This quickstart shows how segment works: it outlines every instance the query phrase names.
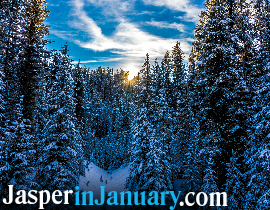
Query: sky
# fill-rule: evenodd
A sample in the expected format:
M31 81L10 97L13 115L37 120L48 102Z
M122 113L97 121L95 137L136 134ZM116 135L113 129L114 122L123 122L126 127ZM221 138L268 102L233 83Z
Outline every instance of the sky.
M204 8L204 0L47 0L47 9L51 11L45 23L50 27L50 33L46 38L53 43L48 45L47 49L61 49L61 46L68 44L70 58L74 60L74 64L80 60L81 66L86 66L91 69L95 69L99 67L105 68L122 69L130 72L130 80L141 69L148 52L152 65L155 58L160 62L167 50L170 51L177 41L180 41L186 61L191 50L192 44L194 40L194 28L199 20L198 16Z

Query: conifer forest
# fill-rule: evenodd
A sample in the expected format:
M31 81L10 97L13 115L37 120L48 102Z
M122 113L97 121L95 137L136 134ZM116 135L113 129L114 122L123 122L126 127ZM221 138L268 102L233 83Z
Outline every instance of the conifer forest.
M0 200L8 195L8 185L14 185L14 190L69 190L78 185L79 177L84 175L85 167L91 162L109 172L125 164L130 164L131 170L126 182L126 189L133 191L168 191L174 189L174 180L184 179L183 192L228 192L228 207L192 207L197 209L270 209L270 0L206 0L204 9L199 16L199 22L195 28L195 40L186 64L180 42L167 51L162 59L150 63L151 54L147 54L137 75L132 80L128 80L129 72L122 69L99 68L92 70L80 64L72 64L67 44L59 50L47 50L49 28L44 21L49 14L45 0L0 0L0 7ZM55 207L48 205L46 209L76 209L71 206ZM20 207L14 205L12 209L32 209L32 205ZM4 208L0 201L0 210Z

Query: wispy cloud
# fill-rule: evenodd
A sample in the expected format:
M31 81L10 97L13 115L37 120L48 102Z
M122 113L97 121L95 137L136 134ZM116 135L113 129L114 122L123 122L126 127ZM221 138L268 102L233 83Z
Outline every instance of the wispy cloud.
M80 61L81 64L94 63L100 62L97 60L88 60L86 61ZM72 61L72 64L78 64L78 61Z
M86 0L86 3L89 4L89 3L96 7L100 7L104 8L102 10L103 15L108 16L114 16L115 18L119 17L119 18L123 16L126 12L131 11L134 9L134 4L136 0L96 0Z
M191 49L192 38L187 34L190 29L186 22L190 20L195 21L199 12L197 6L192 6L189 0L176 0L172 1L166 0L161 1L157 0L144 0L139 4L146 4L141 7L146 9L137 8L137 0L71 0L67 3L72 9L69 15L66 28L63 25L51 28L50 33L67 41L74 43L80 48L88 49L93 56L88 60L87 55L83 55L83 60L79 62L83 64L88 64L88 66L103 65L107 64L111 66L110 62L116 62L127 70L134 71L134 69L140 69L145 57L148 52L152 61L157 57L160 61L167 50L171 50L178 40L181 42L181 47L185 55L186 61ZM159 13L160 10L165 11L169 9L184 12L184 17L185 21L178 23L177 18L173 17L169 20L164 19L160 22ZM159 36L148 30L150 25L151 26L166 30L167 29L172 29L179 30L171 38L167 38ZM82 56L80 51L75 60ZM114 24L108 27L111 28L106 28L110 23ZM177 11L174 15L180 15ZM158 8L153 10L153 6ZM75 65L79 61L74 61Z
M152 22L148 22L147 20L146 24L156 27L164 29L175 29L179 31L180 32L185 32L185 28L186 28L184 24L173 22L175 23L170 23L163 21L158 21L160 22L152 20L150 21Z
M159 57L163 56L166 51L172 47L176 43L177 39L167 39L150 34L141 30L135 23L131 23L126 20L122 18L118 18L119 24L116 26L114 34L110 36L106 36L103 34L101 29L93 19L89 17L84 9L84 0L73 0L74 10L75 14L78 19L76 23L72 25L83 31L87 32L89 41L83 41L76 39L73 41L81 47L89 49L96 51L104 51L109 50L113 53L128 57L143 57L147 52L154 57ZM162 22L157 22L153 21L148 23L158 27L169 28L177 27L176 28L181 31L184 31L184 25L175 23L169 24ZM191 47L185 40L182 46L184 52L188 52ZM100 2L96 0L87 0L92 2L90 3L100 4ZM101 0L103 3L108 0Z
M50 29L50 34L52 34L61 38L66 39L68 36L69 38L70 39L71 39L77 36L76 35L74 32L70 31L60 30Z
M55 6L56 7L60 5L58 4L50 4L47 6Z
M92 60L88 60L82 61L80 59L80 63L82 64L93 63L108 62L113 62L122 60L124 58L115 58L103 57L99 57L99 59ZM78 63L78 61L74 61L71 63L76 64Z
M198 15L200 14L201 8L198 7L190 2L190 0L149 0L143 0L143 2L147 5L159 6L164 6L172 10L176 11L180 11L185 13L186 14L182 17L181 17L183 20L188 22L189 21L196 23L197 23L199 19Z

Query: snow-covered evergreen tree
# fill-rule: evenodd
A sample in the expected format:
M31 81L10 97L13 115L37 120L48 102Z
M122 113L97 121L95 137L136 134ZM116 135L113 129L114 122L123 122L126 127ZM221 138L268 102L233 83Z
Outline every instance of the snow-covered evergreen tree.
M251 135L251 139L249 143L248 148L245 155L246 156L246 160L249 166L249 169L246 174L245 173L248 183L248 188L246 195L246 207L250 206L254 206L258 209L264 209L269 208L270 204L269 193L269 158L270 152L269 148L270 132L270 108L269 104L270 90L270 63L263 68L264 73L258 79L259 86L258 87L257 94L255 98L255 110L258 110L250 120L253 124L252 128L250 131Z
M117 166L115 167L120 167L128 157L128 152L130 144L131 134L130 126L131 122L130 109L130 105L129 98L130 96L125 89L126 89L128 81L128 72L121 69L116 71L114 75L114 86L113 91L112 112L113 127L112 138L114 142L111 146L115 151L113 153L113 157L116 163L112 164Z
M191 118L191 112L189 107L188 90L187 82L186 71L184 64L183 65L184 60L184 56L180 46L180 42L177 42L172 51L172 64L171 68L172 68L173 87L172 104L171 111L173 128L172 129L174 134L172 139L171 146L171 154L176 173L176 177L180 177L180 174L183 174L183 164L188 147L191 134L192 125Z
M216 174L213 166L214 162L211 156L213 155L211 150L210 153L211 154L205 154L208 156L207 165L205 171L205 175L204 175L202 188L204 193L209 194L215 192L219 192L219 189L216 182L217 180ZM206 206L201 208L202 209L221 209L223 208L217 207L213 207ZM213 201L216 203L216 200Z
M245 203L246 185L244 181L244 174L238 169L239 167L240 166L236 165L238 161L237 160L233 155L229 164L228 162L227 171L227 178L228 180L226 184L226 188L225 191L227 192L228 196L228 203L230 203L230 204L227 209L236 209L234 208L241 209L246 209L244 206Z
M86 73L84 68L80 68L80 60L79 63L75 66L74 71L74 76L73 74L74 80L75 90L75 100L76 106L75 110L77 122L77 126L81 127L80 128L80 133L84 128L84 126L82 120L85 114L83 103L83 101L85 97L85 79Z
M29 131L31 126L29 120L23 119L22 108L22 98L19 104L17 104L17 120L13 121L7 129L5 133L5 137L8 142L8 147L6 148L8 155L7 160L10 168L9 175L10 179L11 177L10 183L14 184L16 189L24 189L28 190L32 181L34 174L31 172L34 172L33 167L32 158L35 153L34 146L32 142L33 136Z
M5 181L4 182L5 178L8 168L8 167L6 159L6 153L5 151L7 142L5 138L5 106L4 95L5 91L4 74L3 69L2 62L0 62L0 167L0 184L0 197L1 199L4 194L4 189L6 186L4 185Z
M48 26L44 24L45 18L48 16L49 12L47 9L45 0L30 0L32 1L22 0L22 7L26 10L22 13L22 17L24 20L20 25L22 37L22 47L21 51L20 56L22 60L19 67L20 71L18 76L20 80L21 88L21 93L24 97L23 98L23 114L25 119L29 119L31 123L32 132L35 132L35 121L37 98L37 94L39 87L40 74L44 65L44 59L46 51L44 47L48 41L43 37L49 34Z
M264 70L265 66L269 63L270 57L270 40L269 36L270 28L270 4L269 0L255 0L251 1L252 10L251 16L253 19L254 24L253 25L253 34L255 42L255 55L253 59L253 63L254 63L258 70L257 75L261 75L265 74Z
M150 191L155 190L159 192L172 189L172 182L171 177L172 171L170 161L168 154L169 145L166 141L169 139L168 132L169 127L165 124L170 120L168 109L168 107L165 96L166 92L162 88L161 80L156 82L151 81L152 75L151 76L149 57L147 54L143 68L140 73L136 89L136 110L134 114L135 118L132 124L132 129L133 139L130 157L132 161L130 173L125 187L133 192L138 191ZM160 72L156 69L157 79Z
M35 152L32 142L34 136L30 134L29 121L25 120L22 115L23 111L22 101L24 96L21 93L21 87L19 77L19 69L23 59L20 56L22 52L22 44L25 37L23 34L22 25L24 21L21 21L23 16L26 11L25 2L13 0L11 1L1 1L0 5L1 9L0 16L0 26L1 34L0 38L1 48L0 54L1 94L1 133L1 159L1 183L1 197L7 193L8 185L14 183L16 189L29 189L30 183L32 179L33 166L32 157Z
M46 100L48 113L48 117L46 125L46 129L44 129L41 141L39 143L39 157L37 163L39 167L37 174L37 181L41 188L53 191L57 189L62 190L73 189L78 183L79 176L83 173L84 168L82 145L82 139L76 127L75 112L74 83L70 61L67 54L67 45L64 46L61 53L54 53L48 79Z
M194 113L199 117L200 128L201 132L198 141L205 139L206 142L214 136L218 137L218 141L214 142L214 147L204 149L211 150L214 148L219 148L221 152L215 153L213 168L218 178L216 182L219 189L224 189L226 182L226 163L229 163L232 156L232 150L237 153L236 157L239 164L239 170L243 173L246 167L243 160L243 156L248 139L248 119L250 115L249 108L252 104L253 91L252 80L253 69L250 63L252 56L250 48L253 39L249 35L250 27L246 12L247 7L245 1L240 4L234 1L220 1L210 0L206 2L206 11L202 12L200 16L200 22L195 29L195 34L196 40L193 44L193 49L190 61L195 62L191 65L191 90L195 93L192 104ZM244 35L242 27L246 29Z
M159 192L172 190L173 186L172 187L171 175L172 171L166 153L167 149L164 143L160 138L157 131L151 123L147 118L146 111L145 107L140 109L141 113L136 120L132 131L134 140L131 147L132 152L130 157L132 161L131 166L130 173L126 183L126 188L133 192L139 191L139 193L143 191L149 192L154 190ZM149 206L145 208L149 210Z
M269 139L270 135L269 124L269 101L270 91L269 87L270 83L270 51L269 44L270 18L269 14L270 8L269 0L256 0L251 2L252 8L252 16L254 20L254 29L253 33L255 42L254 43L256 53L253 60L253 64L256 70L255 75L256 79L254 83L254 87L256 90L256 94L254 98L254 107L253 105L254 115L249 119L252 126L249 132L251 137L245 155L246 160L249 167L245 175L247 182L247 187L245 199L245 208L252 206L257 209L266 209L270 207L269 190L269 179L268 181L269 174L268 170L269 166Z

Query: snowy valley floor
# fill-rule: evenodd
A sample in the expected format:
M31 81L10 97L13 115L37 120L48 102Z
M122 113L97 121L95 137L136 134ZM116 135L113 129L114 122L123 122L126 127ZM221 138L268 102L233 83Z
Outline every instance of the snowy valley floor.
M127 164L122 166L118 169L115 170L110 173L100 168L93 163L90 163L88 167L85 171L85 176L81 176L79 182L80 191L92 191L94 196L94 199L96 199L100 200L100 186L105 186L105 192L117 191L118 193L123 191L127 191L127 189L125 189L126 178L128 177L129 173L129 165ZM94 205L96 206L86 206L82 209L88 210L101 209L105 209L104 206L98 206ZM120 210L121 209L125 209L124 206L111 206L106 206L106 209L111 210L116 209Z
M85 192L92 191L93 193L93 198L100 200L100 193L101 191L100 186L105 186L105 192L117 191L119 193L125 191L129 191L125 187L126 180L129 174L130 169L130 165L126 164L115 170L110 173L104 170L92 163L91 162L85 170L85 176L81 176L79 182L80 191L87 191ZM127 209L128 206L111 206L107 205L105 206L99 205L101 206L93 205L95 206L89 205L84 206L80 209L87 210L122 210ZM182 180L176 180L175 184L176 190L181 190ZM183 210L187 208L181 207L177 205L176 210L180 209ZM120 202L120 196L118 196L118 202ZM88 199L86 203L88 204Z

